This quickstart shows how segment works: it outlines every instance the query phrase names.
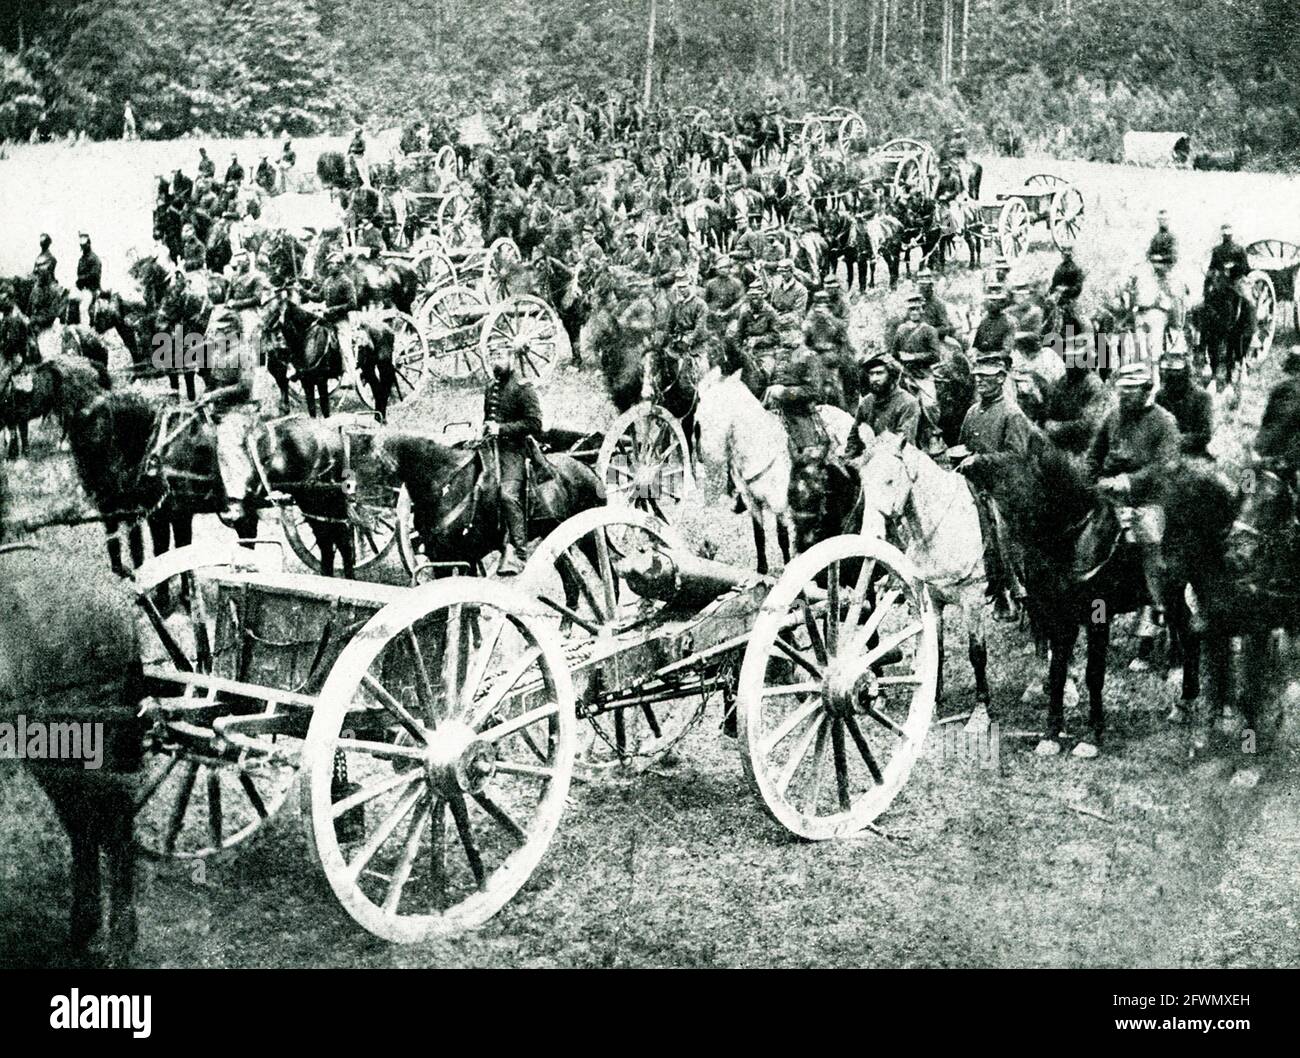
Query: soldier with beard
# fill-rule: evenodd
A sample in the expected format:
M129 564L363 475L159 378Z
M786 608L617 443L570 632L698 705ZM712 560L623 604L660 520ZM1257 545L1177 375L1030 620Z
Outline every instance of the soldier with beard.
M1046 388L1043 403L1043 427L1048 437L1062 449L1073 454L1086 452L1096 432L1109 409L1108 391L1089 362L1088 339L1076 337L1068 340L1072 345L1067 347L1063 375Z
M861 427L867 426L875 436L887 432L902 435L909 443L916 444L921 416L921 408L916 398L898 386L903 367L887 353L878 352L866 358L863 364L866 379L867 393L858 404L853 427L846 446L845 457L853 460L863 455L865 448Z

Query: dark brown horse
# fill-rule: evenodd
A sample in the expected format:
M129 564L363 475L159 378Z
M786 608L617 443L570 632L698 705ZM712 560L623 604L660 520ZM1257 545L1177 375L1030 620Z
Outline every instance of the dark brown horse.
M4 544L5 521L3 468L0 464L0 720L13 724L21 716L28 730L45 732L47 751L57 734L64 755L26 761L50 799L70 840L72 856L71 945L79 960L100 934L102 923L100 852L106 855L109 883L109 916L103 955L110 966L126 963L135 943L133 820L136 808L132 775L141 769L145 724L137 715L145 691L131 597L121 585L97 569L69 569L68 557L24 544Z

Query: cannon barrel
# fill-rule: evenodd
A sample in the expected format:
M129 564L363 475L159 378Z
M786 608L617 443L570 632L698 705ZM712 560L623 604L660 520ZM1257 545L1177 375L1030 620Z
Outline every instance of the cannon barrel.
M753 582L758 575L726 564L705 559L683 551L645 548L620 557L614 567L639 596L698 610L727 592Z

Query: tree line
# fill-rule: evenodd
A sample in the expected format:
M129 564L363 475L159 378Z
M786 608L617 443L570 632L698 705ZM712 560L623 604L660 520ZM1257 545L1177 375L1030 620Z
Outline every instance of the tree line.
M360 116L377 126L407 120L412 114L526 107L565 91L594 92L613 85L654 102L728 104L777 95L794 111L840 103L855 106L875 132L932 134L946 124L965 124L976 143L1013 132L1025 145L1086 157L1113 158L1126 129L1179 129L1209 149L1247 149L1286 163L1300 141L1300 22L1291 0L373 0L189 0L0 0L0 42L4 49L0 88L0 134L14 139L40 124L53 135L80 128L95 137L119 134L123 100L130 96L146 135L170 136L196 127L212 133L338 131Z

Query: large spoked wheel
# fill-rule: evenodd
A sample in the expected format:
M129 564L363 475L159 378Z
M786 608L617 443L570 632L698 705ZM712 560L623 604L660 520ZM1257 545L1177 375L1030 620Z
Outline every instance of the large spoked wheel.
M512 294L510 283L513 272L518 267L522 260L520 252L514 241L507 237L496 239L488 249L484 260L481 288L485 298L489 304L507 300Z
M548 380L557 366L566 337L555 309L539 298L525 294L489 309L480 336L479 351L484 365L489 364L501 352L508 353L520 376L526 380L544 382Z
M461 191L457 190L447 195L439 205L436 220L438 232L445 245L452 248L472 245L476 234L476 226L472 203Z
M1049 173L1038 173L1025 178L1024 185L1026 189L1042 190L1050 188L1060 187L1069 183L1063 177Z
M738 684L739 735L745 773L771 816L793 833L811 841L856 834L878 817L895 800L919 755L933 715L939 659L937 617L930 596L906 557L888 544L854 535L823 541L792 561L766 600L745 653Z
M485 368L478 349L480 326L488 309L481 291L465 286L454 286L435 291L417 309L417 319L423 330L441 377L455 379L467 378L484 373Z
M1080 191L1072 186L1067 186L1053 196L1050 207L1048 221L1053 242L1057 249L1075 244L1082 225L1085 208L1084 200Z
M458 161L456 153L452 145L446 144L440 148L435 157L434 165L440 179L441 188L447 188L458 178Z
M998 222L998 247L1002 255L1009 261L1019 259L1027 250L1029 242L1031 220L1028 208L1020 198L1011 198L1004 203L1000 212Z
M395 382L389 398L390 406L417 393L427 379L429 370L429 345L424 333L413 317L389 308L380 315L379 321L393 331L394 338L392 354ZM372 411L375 406L374 393L362 375L358 364L354 364L353 386L361 403Z
M856 111L849 110L840 122L838 133L838 143L841 150L847 154L854 146L865 142L867 135L866 123Z
M420 291L425 295L444 288L456 286L459 282L454 262L440 239L434 239L422 245L413 257L412 266L417 276Z
M827 130L820 117L810 114L805 117L801 135L801 146L807 152L811 153L823 148L827 141Z
M1260 357L1267 356L1271 349L1276 330L1277 295L1272 280L1265 271L1253 271L1246 277L1246 285L1251 297L1255 314L1255 334L1252 344Z
M638 573L654 562L655 553L685 549L675 530L653 517L633 509L604 507L583 512L563 522L539 544L520 578L520 585L550 612L550 622L564 639L569 657L593 665L593 655L621 636L636 636L654 629L665 603L638 593ZM590 686L582 689L578 715L590 725L579 734L582 764L590 768L642 769L661 758L682 739L702 713L703 703L699 697L661 698L649 688L634 701L592 695Z
M178 682L189 674L237 676L243 629L233 628L233 614L219 612L215 588L210 579L213 572L259 569L255 553L244 549L223 550L206 544L181 547L148 561L134 573L142 658L147 674L159 676L151 704L158 710L147 738L135 827L135 843L144 855L157 859L201 859L232 848L251 838L282 806L296 774L302 741L286 733L251 736L248 744L235 747L219 740L212 724L217 718L237 713L275 713L270 703L219 701L215 694Z
M621 414L606 433L598 457L596 471L606 488L607 500L610 504L632 507L667 522L673 521L678 508L694 488L693 472L687 439L679 421L659 405L643 402Z
M347 519L354 549L356 573L382 561L394 547L397 539L397 513L391 504L391 495L357 495L347 498ZM322 572L322 549L315 530L296 505L287 504L278 508L285 538L296 557L314 573ZM341 559L336 559L336 572L342 574Z
M477 579L456 578L414 589L379 612L344 649L323 688L304 746L303 815L325 878L346 912L370 933L391 941L414 942L455 934L486 922L526 884L555 835L572 777L575 749L574 690L559 643L538 613L538 603L514 588Z

